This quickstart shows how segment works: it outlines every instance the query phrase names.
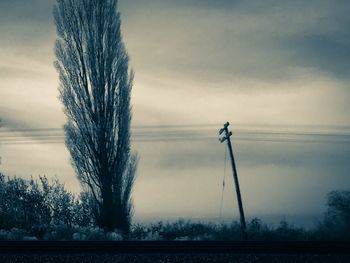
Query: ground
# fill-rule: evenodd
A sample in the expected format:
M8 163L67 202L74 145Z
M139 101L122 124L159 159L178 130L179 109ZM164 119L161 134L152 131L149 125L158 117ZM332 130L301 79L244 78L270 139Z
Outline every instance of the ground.
M5 263L29 263L33 262L38 263L50 262L67 263L117 263L121 262L142 263L169 263L173 262L180 263L184 262L189 263L201 263L210 262L214 263L229 262L237 262L241 263L248 262L287 262L285 263L294 262L292 263L301 262L340 262L350 262L350 255L308 255L264 254L158 254L160 255L154 254L56 254L54 253L50 254L0 254L0 262Z

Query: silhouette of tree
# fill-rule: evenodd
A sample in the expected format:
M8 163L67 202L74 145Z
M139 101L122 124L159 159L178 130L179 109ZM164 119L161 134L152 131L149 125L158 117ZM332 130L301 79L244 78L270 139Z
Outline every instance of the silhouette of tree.
M99 226L108 230L119 229L125 232L129 231L132 209L132 203L130 199L137 163L137 156L130 151L130 128L131 114L130 97L133 75L129 67L129 59L121 36L120 25L120 15L117 9L117 0L55 0L54 15L58 36L56 41L55 50L57 59L55 66L59 72L60 82L60 98L64 105L64 110L67 117L67 122L65 126L66 145L70 153L77 176L85 190L89 192L95 206L96 219Z
M339 227L340 226L344 228L350 229L350 191L343 191L337 190L339 191L331 191L327 196L327 203L328 209L326 213L326 220L335 224Z

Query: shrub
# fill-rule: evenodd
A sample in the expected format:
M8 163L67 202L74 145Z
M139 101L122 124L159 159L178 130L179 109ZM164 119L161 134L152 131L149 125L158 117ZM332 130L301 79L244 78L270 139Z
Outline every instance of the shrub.
M317 230L313 233L316 239L327 240L350 240L350 191L341 191L339 190L330 192L327 196L327 210L325 214L322 222L319 222Z
M56 226L57 229L67 232L69 228L80 226L83 227L93 226L94 222L87 193L82 193L79 195L75 195L67 191L61 183L56 179L49 182L45 176L39 176L39 182L32 179L26 180L19 178L10 178L0 174L0 229L9 230L13 228L22 229L33 235L43 239L45 234L47 239L50 236L60 238L53 229L52 233L48 234L49 229ZM65 233L63 238L68 238L67 233Z

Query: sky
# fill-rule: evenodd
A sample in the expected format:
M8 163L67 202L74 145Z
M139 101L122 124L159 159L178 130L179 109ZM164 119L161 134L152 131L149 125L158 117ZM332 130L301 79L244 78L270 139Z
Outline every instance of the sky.
M350 55L350 2L343 0L278 1L206 0L147 0L119 0L119 9L121 13L123 38L130 56L130 65L136 74L132 94L133 114L132 125L134 136L150 129L159 135L154 141L133 140L133 149L140 157L133 195L136 220L150 220L170 218L238 219L238 212L229 159L225 158L226 145L218 142L218 131L227 120L233 133L232 139L246 216L250 218L257 216L271 220L290 219L293 223L312 224L324 214L327 192L338 189L349 190L350 152L350 89L349 85ZM58 75L53 66L56 33L52 15L53 0L1 0L0 5L0 116L2 120L1 131L25 129L61 128L66 121L58 97ZM2 143L0 138L1 171L10 176L29 177L45 174L49 177L57 177L72 191L79 192L79 184L70 163L70 157L63 143L45 143L39 142L10 144ZM193 133L185 139L169 140L169 133ZM222 210L220 214L223 175L226 179Z

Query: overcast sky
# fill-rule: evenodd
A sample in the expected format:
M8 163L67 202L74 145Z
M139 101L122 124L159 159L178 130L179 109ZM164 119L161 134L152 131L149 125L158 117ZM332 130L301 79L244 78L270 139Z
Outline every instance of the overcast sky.
M233 141L243 199L247 217L276 215L288 218L292 215L321 216L325 210L326 194L335 189L350 190L349 136L333 136L341 134L350 134L350 16L350 2L338 0L282 1L200 0L120 0L119 9L121 13L123 37L131 59L130 64L136 73L132 96L133 110L133 126L153 125L212 125L206 133L210 138L205 140L138 142L133 143L133 148L140 156L137 179L133 194L136 218L177 216L182 217L217 217L219 213L224 170L225 146L217 141L217 131L224 122L230 121L233 132ZM52 16L53 0L0 0L0 116L4 129L60 128L66 122L58 96L58 77L53 66L54 56L53 48L56 34ZM79 184L70 165L70 157L63 143L50 144L34 143L0 145L2 159L1 170L8 175L16 175L26 178L42 174L52 177L56 175L71 191L79 191ZM244 127L257 130L327 133L327 136L293 136L289 142L277 141L275 136L262 140L243 140L244 132L238 133L235 141L235 131ZM230 167L227 162L223 213L224 217L237 218L238 214ZM193 126L199 133L203 133L203 126Z

